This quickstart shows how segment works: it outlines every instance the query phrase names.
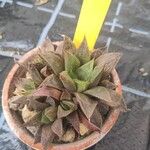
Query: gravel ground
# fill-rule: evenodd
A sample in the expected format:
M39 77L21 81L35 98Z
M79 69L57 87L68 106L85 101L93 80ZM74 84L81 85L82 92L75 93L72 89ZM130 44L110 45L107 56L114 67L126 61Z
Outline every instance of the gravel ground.
M106 137L90 149L93 150L109 150L107 149L116 150L149 150L150 148L150 90L150 37L150 0L113 0L111 7L102 31L97 41L96 46L97 47L105 43L109 46L108 51L120 51L124 54L117 69L124 87L124 96L128 106L132 110L127 113L121 115L116 125ZM54 14L50 12L55 9L57 2L56 0L52 0L46 4L38 7L33 5L33 0L26 0L18 1L14 0L13 5L10 1L4 5L4 7L0 8L0 56L0 67L0 89L1 89L6 76L14 62L12 56L17 56L24 53L37 45L40 36L45 26L50 18ZM73 37L77 20L81 6L81 0L65 0L61 10L49 32L48 35L52 40L59 40L60 38L58 34L64 34ZM9 129L5 121L1 110L0 119L0 149L7 150L25 150L29 149L14 136ZM143 93L147 93L146 98ZM115 26L114 32L112 26ZM0 6L2 5L1 0L0 1ZM127 87L131 88L133 89L127 89ZM142 94L143 96L137 96ZM141 93L138 91L145 92Z

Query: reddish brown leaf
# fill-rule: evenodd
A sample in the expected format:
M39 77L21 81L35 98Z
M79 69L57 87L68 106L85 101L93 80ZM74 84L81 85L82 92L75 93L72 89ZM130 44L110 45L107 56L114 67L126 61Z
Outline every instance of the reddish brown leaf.
M44 125L42 128L41 139L41 143L43 146L43 150L47 150L48 147L50 143L52 143L55 136L55 135L52 130L51 127L51 125Z
M23 96L14 96L10 98L9 101L9 106L12 110L16 110L15 111L19 109L20 105L23 106L26 104L27 104L28 100L27 102L27 97Z
M113 102L112 107L116 107L120 108L120 110L125 112L128 111L127 105L126 105L122 96L123 95L119 95L116 91L112 90L109 90L109 92L111 96ZM115 104L114 105L114 103L115 103Z
M99 131L101 129L95 125L91 122L90 123L90 119L89 121L81 112L80 115L80 119L84 126L85 125L89 130L94 131Z
M54 51L54 47L50 39L46 38L48 39L44 39L46 40L38 47L42 50L40 51L44 51L45 53L49 53L50 51Z
M47 65L41 69L40 72L44 77L45 77L49 76L52 72Z
M90 119L90 117L91 117L93 113L95 108L97 107L95 106L99 103L97 101L93 100L84 94L79 93L75 93L76 99L80 106L83 112L88 119Z
M94 113L92 114L90 122L97 126L100 130L101 129L103 121L102 118L102 116L99 110L98 109L97 107L94 111Z
M102 102L112 107L117 107L121 105L122 101L122 97L116 93L117 92L109 89L104 88L106 87L99 86L94 88L93 88L86 91L84 93L97 98Z
M31 110L41 111L48 107L50 105L48 103L44 103L40 102L33 98L34 99L30 99L28 104L28 108Z
M55 101L53 98L49 97L47 97L46 100L46 102L50 104L51 106L55 107L56 106Z
M102 82L101 80L101 85L102 85L107 88L110 89L115 90L117 86L113 83L108 80L103 80Z
M92 52L91 57L92 59L96 59L103 54L103 53L102 49L98 48L99 49L96 49Z
M106 53L98 57L95 61L97 66L99 66L99 68L104 68L104 72L109 74L109 73L113 72L112 71L116 66L118 62L122 55L121 53Z
M74 127L74 128L79 134L79 117L77 112L76 111L72 113L66 117L66 118L70 124Z
M74 109L64 110L59 104L57 114L57 118L62 118L68 116L72 111L73 113Z
M41 83L40 87L43 86L53 87L57 89L62 90L63 89L63 85L59 78L54 74L49 75L51 76L46 77L42 83Z
M19 104L26 104L27 100L27 97L25 96L14 96L12 97L11 97L9 101L12 103Z
M61 107L65 110L71 110L69 109L73 110L76 110L77 109L77 105L74 103L73 102L73 101L64 100L60 102Z
M69 91L76 91L76 86L73 80L69 75L67 72L68 71L64 71L60 73L60 79L62 82L65 88Z
M39 126L37 131L36 132L34 136L34 144L36 144L40 142L41 140L42 126Z
M58 135L59 139L60 138L63 136L64 132L63 128L62 119L59 119L55 120L51 127L52 131L57 135Z
M84 93L94 97L96 97L107 102L107 101L110 102L111 101L111 97L109 93L108 89L104 88L106 87L99 86L94 88L93 88L86 91Z
M54 98L58 100L59 100L61 95L61 91L50 87L48 87L44 86L36 90L33 94L33 96L45 96Z
M60 100L71 100L71 94L66 90L65 89L62 93L61 98L60 96Z
M69 52L74 53L76 52L76 49L74 44L71 39L72 38L70 38L66 36L64 36L63 48L63 52L65 50Z
M110 107L107 105L99 101L98 106L99 109L101 114L102 114L103 118L106 119L104 117L109 113Z
M31 76L32 79L36 85L40 85L43 80L38 70L35 66L34 64L28 64L28 71Z
M45 49L41 49L39 52L39 54L48 64L56 75L57 75L64 70L64 62L63 58L59 55L51 51L48 51L48 53Z
M63 49L64 41L63 41L59 42L59 44L57 46L55 51L56 53L61 55L62 57L63 53Z

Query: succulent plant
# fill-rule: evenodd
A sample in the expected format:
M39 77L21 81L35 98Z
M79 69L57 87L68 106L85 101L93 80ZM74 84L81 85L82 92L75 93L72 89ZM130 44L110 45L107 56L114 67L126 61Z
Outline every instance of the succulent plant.
M109 111L112 109L120 109L124 111L127 109L122 96L116 92L116 86L113 82L111 73L116 66L121 56L121 53L106 53L106 51L101 51L101 49L95 49L94 52L89 52L85 38L84 40L79 48L77 49L69 37L65 36L63 41L58 45L56 45L47 39L39 48L38 54L32 61L25 64L20 64L25 68L26 76L21 77L15 81L15 89L12 96L9 101L10 107L11 109L20 113L24 122L23 126L27 128L32 127L36 127L37 130L34 133L35 143L41 142L44 148L47 149L48 145L53 142L72 142L86 136L94 131L100 131Z

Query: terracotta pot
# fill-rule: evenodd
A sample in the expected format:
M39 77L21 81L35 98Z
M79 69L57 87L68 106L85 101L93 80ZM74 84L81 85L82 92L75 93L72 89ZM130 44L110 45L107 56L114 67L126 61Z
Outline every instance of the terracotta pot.
M23 128L22 125L21 121L16 116L9 108L8 101L11 95L13 88L13 81L15 77L15 76L19 76L21 71L20 66L17 64L15 64L9 73L6 79L3 87L2 96L2 104L4 115L8 124L11 129L20 140L26 144L34 149L38 150L42 150L42 146L41 143L35 144L34 143L34 139L27 129ZM100 133L98 132L94 132L88 136L83 139L72 143L66 144L54 144L49 146L48 150L78 150L85 149L95 144L99 141L109 132L116 122L120 113L120 110L116 109L115 109L111 111L102 128ZM32 50L24 55L19 61L21 63L23 63L31 60L36 55L39 48L36 48ZM116 71L115 69L112 73L113 78L114 82L118 87L117 86L117 91L120 95L122 92L122 88Z

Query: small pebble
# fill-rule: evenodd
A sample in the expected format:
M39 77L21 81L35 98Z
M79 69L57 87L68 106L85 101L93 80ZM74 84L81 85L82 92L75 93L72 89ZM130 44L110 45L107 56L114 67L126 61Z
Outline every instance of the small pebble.
M144 73L145 69L144 68L140 68L139 71L142 73Z
M143 77L148 76L148 73L147 72L143 73L142 76L145 76Z
M36 0L35 3L35 5L42 5L48 3L49 0Z
M0 32L0 40L3 39L3 36Z

